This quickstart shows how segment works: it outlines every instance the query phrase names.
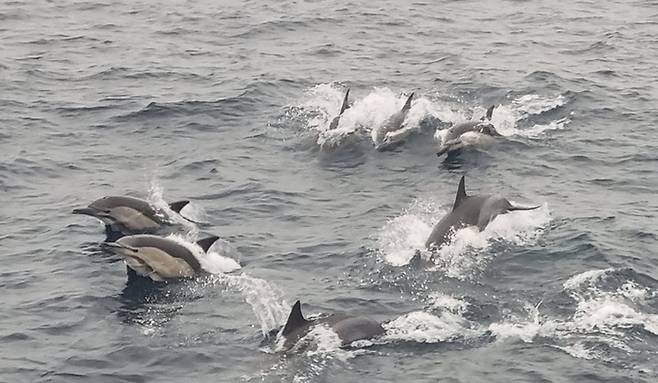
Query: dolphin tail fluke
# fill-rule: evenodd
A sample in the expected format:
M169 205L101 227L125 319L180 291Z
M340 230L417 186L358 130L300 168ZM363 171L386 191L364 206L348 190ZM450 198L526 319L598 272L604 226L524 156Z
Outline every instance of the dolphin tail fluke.
M298 299L292 308L285 326L282 332L282 335L286 335L298 328L302 326L308 322L303 316L301 309L301 304Z
M350 88L347 88L341 107L339 114L340 115L342 115L345 110L349 108L349 98Z
M211 236L206 238L205 238L198 241L195 243L198 245L202 248L204 252L207 252L209 249L219 238L218 236Z
M175 212L178 213L187 205L188 205L190 201L186 200L182 200L184 201L179 201L173 202L169 204L169 208Z

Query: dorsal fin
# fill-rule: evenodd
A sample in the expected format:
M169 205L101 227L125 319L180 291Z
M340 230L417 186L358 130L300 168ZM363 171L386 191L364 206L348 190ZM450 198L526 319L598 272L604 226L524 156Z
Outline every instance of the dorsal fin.
M308 322L303 316L301 309L301 304L298 299L293 306L290 313L285 326L282 333L284 336L290 333L296 329L302 326Z
M468 197L465 191L465 178L463 175L460 180L455 200L453 207L453 211L454 210Z
M414 92L412 92L408 97L402 109L403 111L407 110L408 111L411 107L411 102L414 96Z
M170 203L169 206L170 209L177 213L181 213L179 212L191 201L185 200L181 201L178 201Z
M218 236L211 236L206 238L205 238L198 241L195 243L198 245L202 248L204 252L207 252L208 250L219 238Z
M342 115L345 110L349 108L349 102L348 100L349 96L350 88L347 88L342 104L339 114L340 115Z
M493 114L494 108L495 110L495 105L492 105L487 109L485 117L487 121L488 120L491 120Z

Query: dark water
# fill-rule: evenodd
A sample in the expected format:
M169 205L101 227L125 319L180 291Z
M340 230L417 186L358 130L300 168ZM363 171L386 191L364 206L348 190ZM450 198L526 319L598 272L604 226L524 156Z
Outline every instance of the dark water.
M379 381L432 382L654 382L658 374L658 214L657 179L658 5L655 1L595 2L484 1L386 2L283 1L110 2L3 2L0 9L0 244L2 251L0 331L0 382L62 381L334 382ZM183 211L207 223L199 227L181 226L180 235L220 234L225 241L208 260L216 275L156 290L127 286L125 266L98 248L105 235L96 221L69 213L102 195L136 195L160 203L189 197L194 203ZM282 324L294 300L302 299L306 313L351 312L386 322L387 334L373 345L339 350L330 334L317 333L314 346L286 354L261 344L262 332ZM481 234L465 228L437 256L433 267L408 265L410 257L451 204L460 175L466 174L469 192L499 193L519 202L542 204L539 210L501 216ZM438 145L434 132L482 111L490 104L499 105L492 119L505 138L446 163L434 155ZM370 136L413 90L417 96L407 121L411 136L396 151L374 152ZM348 85L355 105L345 113L338 132L325 131Z

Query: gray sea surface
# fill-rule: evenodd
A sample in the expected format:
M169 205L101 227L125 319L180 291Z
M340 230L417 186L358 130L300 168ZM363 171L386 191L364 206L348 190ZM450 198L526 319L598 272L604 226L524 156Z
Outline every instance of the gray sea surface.
M0 6L0 283L0 382L25 382L655 382L658 378L658 137L658 1L238 1L1 1ZM203 262L210 274L166 286L129 285L124 263L99 247L106 237L100 222L70 212L104 195L133 195L164 207L164 201L192 200L182 213L200 224L179 220L170 233L184 243L215 233L222 238ZM412 262L436 222L450 210L462 174L470 194L501 194L522 205L542 205L538 210L501 215L483 231L464 228L428 262ZM291 306L299 298L308 316L342 312L368 316L384 323L385 336L343 350L331 330L316 328L298 348L286 353L263 336L284 324ZM482 116L489 105L496 105L492 121L502 136L488 145L469 148L453 159L436 158L442 134L454 123ZM375 151L372 137L412 91L416 95L404 127L405 141L391 151ZM351 104L336 130L327 129L349 87Z

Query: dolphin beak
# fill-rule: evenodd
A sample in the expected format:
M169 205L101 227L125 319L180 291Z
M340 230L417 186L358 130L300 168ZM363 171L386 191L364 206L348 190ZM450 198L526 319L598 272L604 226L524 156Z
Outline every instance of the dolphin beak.
M136 248L135 248L115 242L104 242L100 244L100 248L111 251L120 250L128 250L133 252L137 252L140 251Z
M87 207L85 208L81 208L75 209L71 212L74 214L81 214L93 216L96 216L97 211L94 209Z

